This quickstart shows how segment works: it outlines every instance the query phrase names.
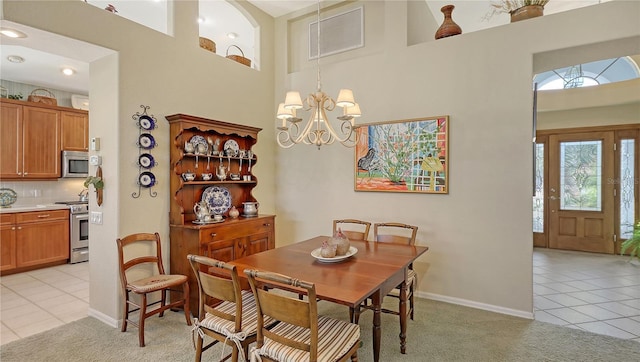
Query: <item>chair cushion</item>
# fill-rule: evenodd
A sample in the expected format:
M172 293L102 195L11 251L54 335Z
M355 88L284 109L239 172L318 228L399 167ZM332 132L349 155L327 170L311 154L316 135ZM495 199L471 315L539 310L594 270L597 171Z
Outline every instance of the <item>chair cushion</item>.
M257 333L257 309L254 297L252 292L244 290L242 290L242 331L246 333L247 336L252 335ZM199 322L200 326L216 332L226 336L235 333L235 322L223 319L207 312L205 318ZM220 311L235 316L235 303L227 301L225 301L215 308ZM276 320L266 317L264 322L267 327L274 324Z
M133 292L141 294L159 290L169 287L182 284L187 282L187 276L183 275L155 275L150 277L149 277L130 282L127 284L127 288Z
M324 361L331 362L336 361L350 350L354 343L358 342L360 338L360 329L359 325L323 316L318 316L318 361ZM270 339L265 337L263 347L257 350L257 353L282 362L303 361L309 361L309 352L304 351L283 345ZM296 341L310 344L310 330L305 328L281 322L270 331L278 334L282 334Z

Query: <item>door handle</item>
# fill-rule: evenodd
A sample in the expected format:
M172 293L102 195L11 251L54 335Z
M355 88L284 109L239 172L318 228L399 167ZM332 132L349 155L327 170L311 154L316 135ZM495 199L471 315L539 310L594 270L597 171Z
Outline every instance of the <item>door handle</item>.
M560 199L558 197L554 196L550 196L549 199L551 200L555 200Z

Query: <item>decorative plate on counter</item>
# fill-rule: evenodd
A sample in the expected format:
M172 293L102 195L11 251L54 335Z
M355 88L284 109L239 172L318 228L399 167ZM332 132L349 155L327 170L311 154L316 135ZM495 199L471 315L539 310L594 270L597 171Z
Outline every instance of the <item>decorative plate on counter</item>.
M155 166L156 164L154 159L152 155L148 153L144 153L139 156L139 160L138 161L140 166L144 168L149 169Z
M223 214L228 211L231 207L231 196L229 191L226 187L218 186L213 186L205 189L202 195L201 200L205 202L209 205L209 209L210 213L214 215L219 214Z
M310 254L320 262L329 263L333 263L340 262L354 255L358 252L358 249L352 246L350 246L348 252L344 255L337 256L330 258L326 258L321 256L321 248L314 249Z
M154 138L151 134L147 133L141 133L139 137L138 143L140 147L146 149L150 149L154 148L156 144Z
M17 193L13 190L9 188L0 188L0 207L9 207L14 203L17 201Z
M140 175L138 180L140 185L144 187L150 187L154 186L156 182L155 177L155 175L151 172L142 172Z
M206 154L208 151L209 146L206 140L203 136L198 135L194 135L189 141L194 147L194 148L197 153Z
M239 146L238 144L235 140L231 139L225 142L223 149L226 156L231 156L233 157L238 156L239 152Z
M151 130L155 129L156 124L154 120L149 116L145 115L141 115L139 119L138 123L140 127L141 128L145 130Z

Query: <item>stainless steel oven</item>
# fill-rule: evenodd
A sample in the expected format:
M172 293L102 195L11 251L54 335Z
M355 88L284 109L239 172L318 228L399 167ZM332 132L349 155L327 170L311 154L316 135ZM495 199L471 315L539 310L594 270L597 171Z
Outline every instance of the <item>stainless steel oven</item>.
M85 201L71 201L69 202L59 202L57 203L69 205L70 211L70 256L69 263L75 263L83 262L89 260L89 232L88 203Z

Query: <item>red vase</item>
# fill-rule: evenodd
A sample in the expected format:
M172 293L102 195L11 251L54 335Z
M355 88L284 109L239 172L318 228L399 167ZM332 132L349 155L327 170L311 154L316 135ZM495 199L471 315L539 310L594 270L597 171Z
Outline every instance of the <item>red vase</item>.
M441 8L441 11L444 15L444 20L442 24L438 29L435 34L435 39L438 39L451 36L457 35L462 33L462 29L452 20L451 15L455 5L446 5Z

